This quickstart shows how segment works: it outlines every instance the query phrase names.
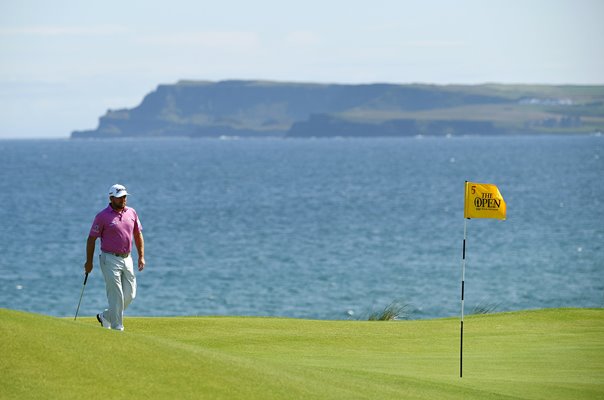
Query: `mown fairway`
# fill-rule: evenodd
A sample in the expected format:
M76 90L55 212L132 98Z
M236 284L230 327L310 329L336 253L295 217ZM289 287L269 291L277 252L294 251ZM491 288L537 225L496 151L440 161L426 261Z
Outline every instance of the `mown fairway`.
M459 320L448 319L395 322L319 321L291 319L223 317L126 318L126 331L121 333L102 329L94 318L62 319L1 309L0 314L0 399L52 398L63 399L158 399L357 399L604 399L604 309L558 309L471 316L465 321L464 360L464 377L459 379Z

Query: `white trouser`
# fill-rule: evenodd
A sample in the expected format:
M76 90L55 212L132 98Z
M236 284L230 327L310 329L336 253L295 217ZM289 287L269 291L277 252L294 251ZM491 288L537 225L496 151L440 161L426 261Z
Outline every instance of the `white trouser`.
M102 252L100 255L100 266L104 276L109 307L103 312L103 316L111 325L111 329L123 330L123 312L129 305L136 296L136 280L133 267L133 261L131 256L124 258L108 253Z

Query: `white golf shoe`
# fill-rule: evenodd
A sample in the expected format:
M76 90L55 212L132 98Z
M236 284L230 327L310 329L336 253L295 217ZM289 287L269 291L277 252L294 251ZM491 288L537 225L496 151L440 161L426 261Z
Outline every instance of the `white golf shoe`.
M111 325L109 321L108 321L104 318L103 313L100 313L96 315L98 321L102 326L104 328L111 329Z

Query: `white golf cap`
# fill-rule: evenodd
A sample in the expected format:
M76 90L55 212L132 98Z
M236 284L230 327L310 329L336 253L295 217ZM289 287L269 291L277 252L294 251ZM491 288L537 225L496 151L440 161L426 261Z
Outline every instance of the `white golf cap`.
M116 197L118 198L121 197L129 195L126 189L125 186L118 184L114 184L116 185L111 186L109 190L109 196L112 197Z

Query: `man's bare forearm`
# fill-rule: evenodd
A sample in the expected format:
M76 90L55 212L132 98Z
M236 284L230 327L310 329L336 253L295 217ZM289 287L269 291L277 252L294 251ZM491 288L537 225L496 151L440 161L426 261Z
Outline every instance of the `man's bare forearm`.
M141 271L145 268L144 247L144 240L143 236L141 232L137 232L139 233L135 233L134 238L138 254L138 270Z
M93 260L95 248L96 238L91 236L89 236L87 240L86 252L87 258L86 257L87 262L92 262Z
M135 244L136 246L139 258L144 258L144 239L142 233L138 232L140 233L134 235Z
M86 251L86 262L84 266L86 273L90 273L92 271L93 267L93 261L95 246L96 238L91 236L89 236L87 240Z

